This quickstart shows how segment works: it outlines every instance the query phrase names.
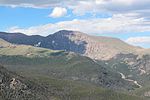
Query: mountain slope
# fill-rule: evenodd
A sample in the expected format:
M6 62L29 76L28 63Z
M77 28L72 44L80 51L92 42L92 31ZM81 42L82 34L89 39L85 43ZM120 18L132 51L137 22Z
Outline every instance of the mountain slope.
M136 94L148 97L150 98L150 89L149 85L150 81L150 55L144 55L140 57L138 55L130 54L118 54L118 55L111 59L103 62L105 67L117 73L121 73L119 74L121 75L123 79L130 81L132 81L138 85L139 85L140 88L135 91Z
M47 100L47 96L50 95L52 99L53 98L62 100L66 100L66 98L72 98L72 100L76 100L76 98L82 98L82 100L86 100L89 97L94 99L91 100L101 100L105 99L110 100L108 99L115 100L120 99L125 100L129 100L129 98L135 99L137 100L141 100L139 97L116 93L115 92L99 88L102 87L118 90L131 90L139 87L134 84L135 83L124 81L126 80L121 79L121 77L118 73L114 73L106 69L89 58L72 53L69 53L61 51L54 51L31 46L21 45L15 45L7 42L1 39L0 43L1 42L4 46L0 50L3 51L3 48L6 53L2 52L0 52L0 63L4 65L10 70L14 71L21 75L33 80L37 83L39 83L43 85L41 87L39 84L40 92L38 95L38 90L34 89L38 96L42 97L40 93L44 91L48 91L45 94L45 99L41 99L43 100ZM12 74L9 74L12 72L8 72L9 77L12 77L9 79L13 79L13 82L19 82L19 84L22 88L22 84L28 84L32 85L29 87L36 86L38 85L36 84L31 82L31 83L27 80L16 75ZM42 50L40 49L49 51L51 52L48 55L44 56L30 56L24 55L31 50L33 54L45 55L44 52L37 53L37 51ZM19 100L24 100L23 94L18 96L19 91L23 89L19 87L19 90L15 90L15 94L10 95L15 97L14 98L14 100L18 97ZM16 49L11 47L13 46L17 46L15 47L24 49L22 47L26 48L30 47L35 49L17 50L18 51L16 52L12 52L13 50L15 51ZM0 73L4 74L5 73L6 74L5 78L7 78L7 70L2 67L1 68ZM11 91L11 89L6 88L9 90L6 90L3 94L3 98L12 98L11 100L13 100L13 98L13 97L7 97L6 95L7 91ZM73 80L73 82L69 83L64 81L63 82L64 78L66 81ZM75 83L77 82L82 82L85 84L81 85L80 83ZM43 89L44 87L48 88L48 90ZM33 79L38 79L38 82L37 82ZM34 94L35 97L30 96L32 97L30 98L37 98ZM50 83L44 82L48 81L49 79ZM56 82L58 79L60 84ZM67 91L65 90L67 84ZM47 87L47 84L51 84L49 85ZM87 84L92 84L90 85L85 85ZM5 75L0 75L0 76L4 76ZM82 91L80 90L82 87ZM0 78L3 79L4 77ZM63 85L64 83L65 82L65 85ZM70 96L67 95L70 94ZM92 90L93 92L90 91ZM100 95L102 96L97 96Z
M86 99L93 100L143 100L144 98L143 99L137 96L134 96L126 94L119 93L109 90L104 89L99 87L88 84L81 83L72 81L60 80L55 79L51 79L47 77L37 77L37 79L36 80L31 77L30 76L30 80L27 78L25 78L7 70L4 67L0 66L0 100L70 100L88 100Z
M47 49L29 46L23 45L12 45L14 46L10 45L7 47L0 48L0 63L4 65L9 67L11 70L21 72L31 73L36 75L40 74L46 76L52 76L56 78L63 79L67 79L71 80L82 81L92 83L101 86L113 89L130 90L131 90L138 86L132 82L128 82L121 78L120 74L112 72L108 70L101 65L96 63L96 62L91 59L87 57L81 56L77 54L69 52L59 51L54 51Z
M138 52L136 51L142 48L139 48L129 45L122 41L118 39L114 38L105 37L97 36L91 36L84 33L79 32L75 31L69 31L63 30L55 33L46 37L48 42L49 39L49 41L52 40L53 44L52 43L53 48L51 49L56 49L62 50L71 51L82 54L94 59L108 59L116 55L116 54L123 53L133 53ZM50 47L49 47L51 42L48 43L50 44L47 44L46 48L52 48ZM53 42L54 41L56 42Z
M28 36L22 33L12 33L0 32L0 38L1 38L9 42L17 44L23 44L32 45L38 43L38 41L45 39L44 38L44 37L37 35L32 36Z
M42 57L46 57L50 55L51 53L55 53L64 52L62 51L56 51L48 49L41 48L37 47L35 47L28 45L20 45L12 44L2 39L0 39L0 54L3 55L21 55L31 57L35 57L37 56Z
M12 44L0 38L0 48L7 47L11 45L12 45Z
M2 99L3 100L50 100L50 96L49 98L46 91L46 89L35 83L25 79L25 78L22 77L5 69L4 67L0 66L0 88L1 86L0 91L0 96Z
M127 54L129 53L140 54L150 53L149 50L145 50L145 49L133 46L130 45L118 39L114 38L107 37L95 36L87 35L87 34L75 31L72 31L62 30L60 31L59 31L46 37L38 36L29 36L19 33L6 33L0 32L0 38L4 39L12 43L19 44L23 44L41 47L50 49L55 50L62 50L69 51L81 54L89 57L93 59L104 60L110 59L111 58L118 54L122 53Z

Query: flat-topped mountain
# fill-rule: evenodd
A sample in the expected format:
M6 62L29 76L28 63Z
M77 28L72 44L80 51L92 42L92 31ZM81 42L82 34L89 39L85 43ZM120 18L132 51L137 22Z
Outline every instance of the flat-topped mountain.
M18 44L22 44L36 46L50 49L55 50L62 50L69 51L81 54L89 57L93 59L99 59L106 60L111 58L118 54L123 53L127 54L130 53L138 54L140 51L140 55L141 54L145 53L145 49L138 47L133 46L128 44L124 42L119 39L109 37L95 36L88 35L84 33L76 31L75 31L62 30L55 33L45 37L37 35L28 36L24 34L20 33L6 33L0 32L0 38L1 38L12 43ZM146 52L149 53L149 51Z

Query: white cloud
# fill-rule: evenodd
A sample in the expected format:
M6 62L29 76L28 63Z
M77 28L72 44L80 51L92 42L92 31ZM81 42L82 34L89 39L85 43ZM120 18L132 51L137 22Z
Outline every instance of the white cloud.
M67 9L72 10L74 14L80 15L84 15L86 13L90 13L94 15L98 14L98 13L102 14L106 13L107 14L113 15L118 14L123 14L136 13L135 17L147 19L147 20L145 21L150 22L150 4L150 0L37 0L39 1L35 0L0 0L0 5L4 6L19 7L25 7L42 8L54 8L53 12L48 16L55 17L63 15L62 16L66 14L67 13ZM61 8L58 8L59 7Z
M71 3L68 6L68 8L73 9L74 14L84 14L88 12L89 14L89 12L94 13L92 12L98 13L105 12L113 14L117 14L130 13L140 13L138 14L144 17L147 13L150 15L150 5L149 7L150 1L150 0L88 0L84 1L82 0L78 0L78 2L74 3L75 4ZM143 12L148 11L149 11L149 12L145 13Z
M135 18L134 15L136 14L129 14L125 15L121 14L117 14L112 17L108 18L103 18L89 19L85 20L77 19L69 21L64 21L55 23L51 23L43 25L30 27L25 29L17 27L13 27L8 29L9 32L22 32L26 34L32 35L36 34L43 35L48 35L62 29L71 30L75 30L91 34L111 33L121 33L121 34L129 32L141 32L150 31L150 28L149 23L142 18Z
M61 17L67 14L67 9L65 8L59 7L55 7L52 12L49 16L55 18Z
M131 37L126 40L127 43L134 44L150 44L150 36L143 36L141 37Z
M12 6L13 5L15 7L26 7L41 8L45 8L52 7L61 6L63 2L64 3L69 0L60 0L62 1L58 0L37 0L39 1L35 0L0 0L0 5L5 6Z
M79 12L84 10L84 12L87 7L87 11L90 7L91 9L89 11L89 12L93 10L101 11L102 10L122 12L124 12L135 11L133 12L140 10L145 10L150 9L149 3L150 5L150 0L37 0L39 1L35 0L0 0L0 5L4 5L9 6L13 5L14 6L20 6L25 7L23 6L28 7L26 6L33 7L41 8L50 7L58 7L56 6L66 7L70 8L70 7L76 10L78 9Z

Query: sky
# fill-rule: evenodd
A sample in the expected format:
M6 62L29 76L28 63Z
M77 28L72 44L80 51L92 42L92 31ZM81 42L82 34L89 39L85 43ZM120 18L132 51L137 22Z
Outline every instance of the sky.
M0 0L0 31L11 32L21 32L28 35L39 35L46 36L60 30L71 30L80 31L91 35L104 36L114 37L119 38L124 41L128 43L136 46L140 46L146 48L150 48L150 0Z

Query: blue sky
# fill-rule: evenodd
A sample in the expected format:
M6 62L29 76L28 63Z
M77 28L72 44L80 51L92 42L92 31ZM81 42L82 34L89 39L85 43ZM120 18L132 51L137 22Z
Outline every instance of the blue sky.
M0 31L15 32L20 32L24 33L28 35L36 35L36 34L45 36L53 33L59 30L64 29L81 31L91 35L106 36L114 37L119 38L131 44L144 47L146 48L150 48L150 15L150 6L149 8L150 1L148 0L92 0L88 0L84 1L80 0L76 1L77 0L72 0L72 2L68 0L49 0L45 1L41 0L38 1L32 0L30 2L27 0L15 0L14 2L7 0L3 1L0 1Z

